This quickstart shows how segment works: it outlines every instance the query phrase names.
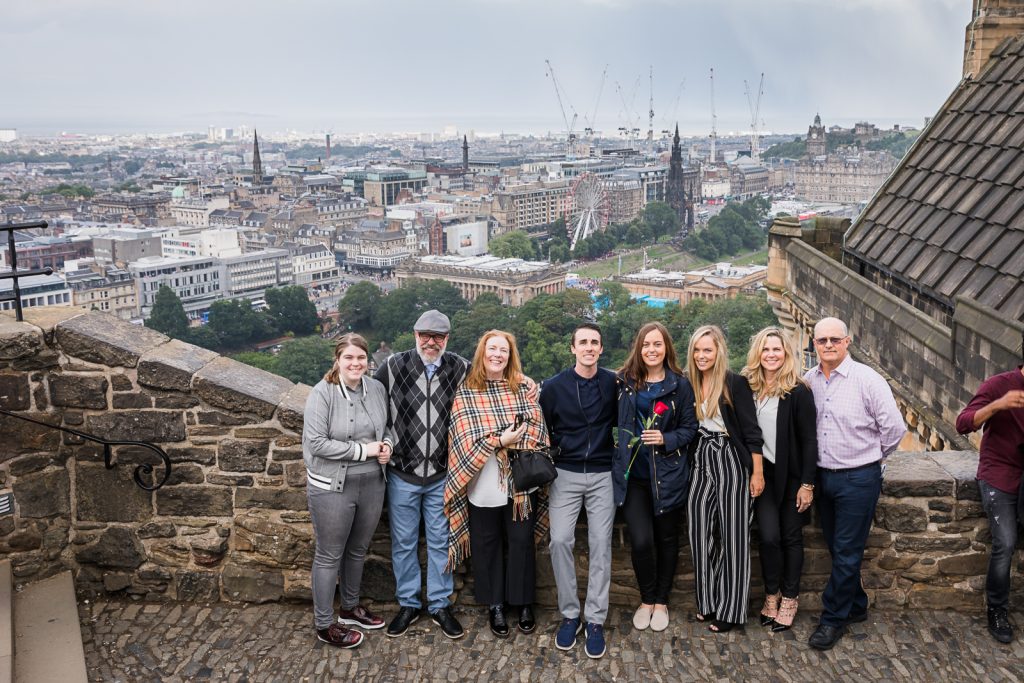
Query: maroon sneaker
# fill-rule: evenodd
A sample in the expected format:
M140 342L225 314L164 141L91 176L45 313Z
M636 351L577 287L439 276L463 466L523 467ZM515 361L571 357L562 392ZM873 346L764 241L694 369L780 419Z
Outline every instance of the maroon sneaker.
M359 631L335 624L331 624L327 629L318 629L316 632L319 640L330 645L347 649L355 648L361 644L364 638L364 634Z
M385 626L385 620L377 616L361 605L357 605L354 609L350 610L339 609L338 624L349 626L357 626L364 629L371 630L382 628Z

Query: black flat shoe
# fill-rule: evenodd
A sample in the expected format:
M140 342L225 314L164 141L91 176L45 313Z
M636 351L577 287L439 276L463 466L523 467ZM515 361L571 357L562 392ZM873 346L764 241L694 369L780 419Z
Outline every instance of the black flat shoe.
M525 634L532 633L536 628L536 623L531 605L525 605L521 607L518 620L518 627L521 632Z
M507 638L509 634L509 628L506 619L503 606L493 606L489 608L489 623L491 632L499 638Z
M774 631L775 620L774 618L766 616L762 614L760 617L760 626L765 627L772 626Z

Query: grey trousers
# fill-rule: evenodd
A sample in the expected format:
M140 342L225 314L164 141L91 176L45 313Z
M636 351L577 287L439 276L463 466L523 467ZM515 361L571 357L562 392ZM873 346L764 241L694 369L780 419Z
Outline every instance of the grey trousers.
M342 493L307 486L307 495L315 539L315 552L313 560L311 581L314 607L315 629L325 629L334 622L334 603L335 587L340 583L342 610L357 607L365 555L380 518L385 494L384 474L378 469L373 472L347 475Z
M585 506L587 518L589 553L588 587L583 618L588 623L603 624L607 616L611 575L611 551L612 533L615 510L611 472L582 474L558 468L558 475L549 488L550 554L557 589L559 610L564 618L580 618L580 605L573 552L576 525L581 507Z

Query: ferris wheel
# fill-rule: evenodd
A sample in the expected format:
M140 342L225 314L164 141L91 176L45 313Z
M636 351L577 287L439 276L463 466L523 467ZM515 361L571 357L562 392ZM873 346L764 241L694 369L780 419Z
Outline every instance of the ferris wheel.
M575 249L579 242L607 226L610 213L610 204L608 194L602 182L596 175L589 173L582 173L572 184L566 210L566 223L571 249Z

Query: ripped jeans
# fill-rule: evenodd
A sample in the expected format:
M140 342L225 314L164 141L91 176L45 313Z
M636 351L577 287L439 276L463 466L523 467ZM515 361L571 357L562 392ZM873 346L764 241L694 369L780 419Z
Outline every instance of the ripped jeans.
M979 479L978 483L980 489L983 508L988 518L992 540L992 545L986 581L986 594L988 607L1008 608L1012 560L1017 541L1018 532L1017 507L1017 493L1007 493Z

